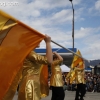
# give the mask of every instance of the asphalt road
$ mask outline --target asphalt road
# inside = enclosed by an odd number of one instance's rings
[[[94,92],[96,93],[87,92],[85,98],[84,96],[84,100],[100,100],[100,93]],[[74,100],[75,98],[75,91],[65,91],[65,100]],[[43,100],[51,100],[51,89],[50,91],[49,96],[47,96],[46,98],[40,99]],[[18,94],[16,93],[13,100],[17,100],[17,98]]]

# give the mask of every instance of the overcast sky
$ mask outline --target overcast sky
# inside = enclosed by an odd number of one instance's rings
[[[72,44],[72,21],[73,15],[71,2],[68,0],[0,0],[0,8],[24,23],[35,29],[43,34],[47,34],[47,35],[51,36],[52,40],[67,48],[71,48],[73,47]],[[74,32],[75,40],[74,38],[75,44],[74,42],[74,47],[80,50],[84,58],[89,59],[87,60],[94,59],[100,59],[100,0],[73,0],[73,4],[75,12],[75,21],[74,19],[75,28]],[[59,48],[58,46],[52,43],[52,48],[56,48],[55,47]],[[41,43],[41,48],[45,47],[44,42]]]

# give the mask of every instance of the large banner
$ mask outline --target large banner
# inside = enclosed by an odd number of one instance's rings
[[[43,40],[45,36],[21,22],[4,12],[0,10],[0,100],[2,100],[3,97],[6,93],[13,81],[13,80],[15,77],[17,73],[20,69],[22,66],[23,62],[25,58],[31,50],[33,50],[41,41],[42,40]]]

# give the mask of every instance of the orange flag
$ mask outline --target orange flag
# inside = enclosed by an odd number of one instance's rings
[[[5,95],[17,73],[20,69],[22,66],[23,62],[25,58],[29,53],[32,50],[45,38],[45,36],[33,29],[29,27],[23,23],[19,21],[11,16],[0,10],[0,100],[2,100],[3,96]]]
[[[41,93],[41,97],[45,97],[49,95],[49,91],[48,78],[48,65],[43,65],[41,66],[40,75],[40,85]]]

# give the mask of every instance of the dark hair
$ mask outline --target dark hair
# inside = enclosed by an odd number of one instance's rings
[[[53,55],[53,60],[58,58],[57,57],[56,55]]]

